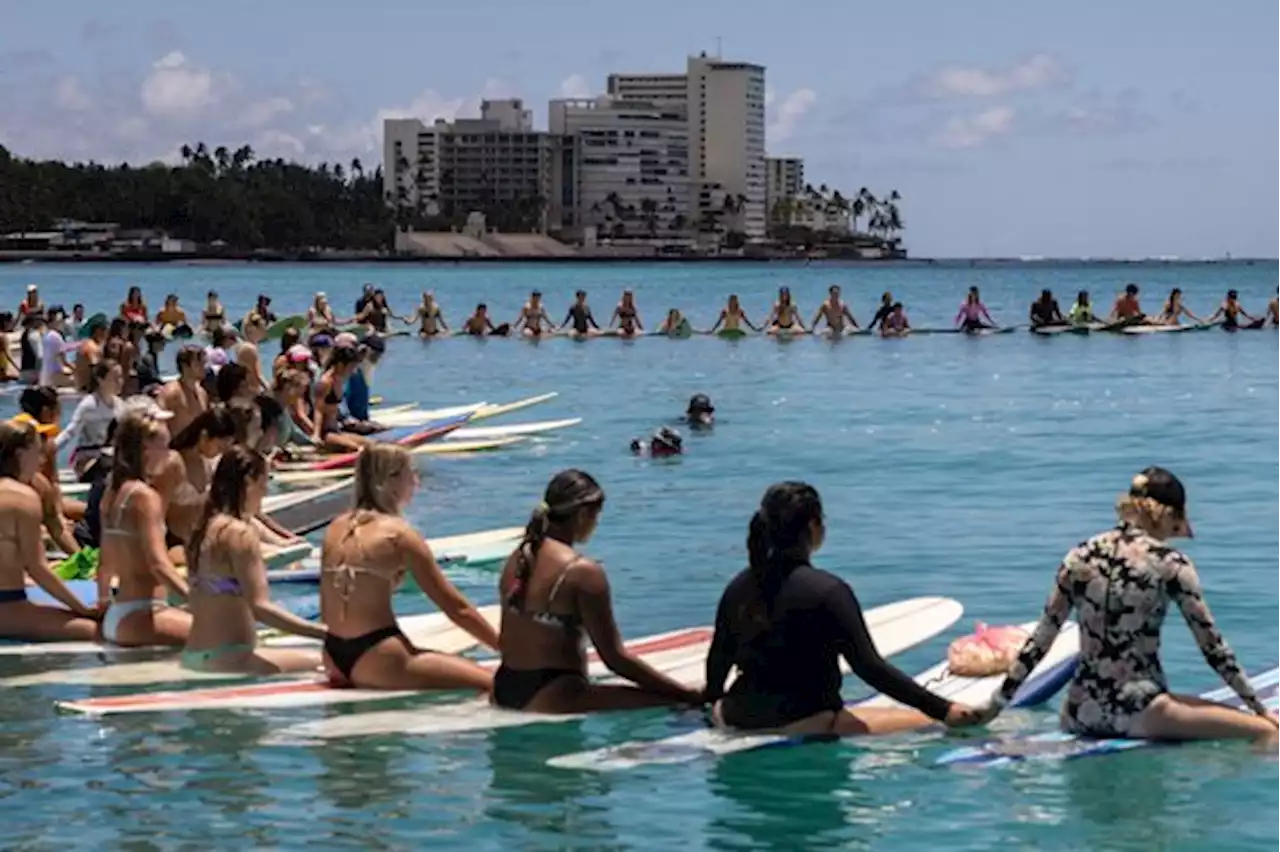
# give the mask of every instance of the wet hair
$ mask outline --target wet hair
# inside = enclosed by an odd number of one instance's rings
[[[1238,291],[1233,289],[1228,291],[1227,296],[1228,299],[1238,299]]]
[[[804,482],[787,481],[771,485],[763,495],[760,506],[750,520],[747,537],[748,567],[756,585],[756,593],[745,606],[747,621],[761,631],[767,630],[771,622],[773,604],[785,580],[794,568],[806,562],[811,544],[811,526],[814,521],[823,521],[823,509],[821,499],[816,489]]]
[[[97,364],[93,366],[90,372],[88,382],[88,393],[96,393],[102,382],[111,372],[114,369],[123,369],[118,361],[109,358],[101,361]]]
[[[210,523],[217,514],[225,514],[238,519],[244,515],[247,484],[265,476],[267,472],[266,460],[258,453],[246,447],[234,446],[222,455],[211,478],[203,512],[186,545],[189,575],[194,576],[197,571],[203,543]]]
[[[482,302],[476,305],[476,313],[483,310],[487,310],[487,304]]]
[[[134,411],[117,420],[113,446],[111,477],[112,486],[117,489],[130,480],[145,480],[146,474],[144,452],[144,444],[160,433],[163,428],[161,422],[146,413]]]
[[[211,439],[236,438],[239,428],[235,418],[226,405],[213,405],[195,418],[181,431],[170,440],[170,450],[182,452],[195,448],[202,435]]]
[[[1122,520],[1141,522],[1146,521],[1154,525],[1158,524],[1171,512],[1175,518],[1186,519],[1186,491],[1179,479],[1168,470],[1157,466],[1150,466],[1133,477],[1129,490],[1118,499],[1116,505],[1117,516]]]
[[[0,422],[0,478],[17,479],[19,471],[18,457],[21,452],[38,443],[39,435],[30,423]]]
[[[297,328],[289,327],[283,333],[281,339],[281,352],[286,354],[292,346],[300,344],[301,340],[301,333]]]
[[[1133,283],[1129,283],[1124,287],[1124,292],[1129,295],[1136,295],[1139,291],[1139,286]]]
[[[194,344],[185,344],[178,351],[176,355],[176,364],[180,371],[184,368],[197,363],[204,358],[204,350],[201,346]]]
[[[59,399],[56,389],[48,386],[35,386],[24,389],[19,399],[19,407],[21,411],[38,420],[42,412],[49,408],[54,408],[58,405]]]
[[[1041,299],[1047,301],[1053,298],[1052,290],[1048,289],[1042,289],[1040,296]]]
[[[215,389],[218,400],[224,403],[230,402],[237,391],[247,382],[249,375],[247,369],[238,363],[228,363],[220,368],[215,379]]]
[[[585,512],[598,511],[605,501],[604,491],[595,479],[585,472],[577,469],[566,469],[555,475],[548,484],[541,503],[533,510],[518,550],[514,581],[507,598],[508,605],[518,610],[523,608],[528,583],[540,549],[552,530],[564,531],[577,525]]]
[[[575,291],[575,298],[585,298],[587,295],[587,291],[579,289],[579,290]]]

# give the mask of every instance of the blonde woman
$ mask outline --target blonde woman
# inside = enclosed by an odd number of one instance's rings
[[[35,427],[27,423],[0,422],[0,636],[31,641],[73,640],[88,641],[94,639],[98,630],[98,612],[82,603],[49,568],[43,544],[41,501],[31,486],[43,461],[42,440]],[[26,582],[27,576],[67,608],[38,605],[27,601]]]
[[[331,330],[338,326],[335,317],[324,292],[317,292],[314,297],[313,304],[308,310],[306,316],[308,328],[311,333]]]
[[[631,289],[624,289],[610,321],[610,328],[616,328],[618,336],[631,337],[643,333],[644,329],[637,309],[634,293]]]
[[[481,645],[497,650],[498,633],[442,573],[422,535],[401,516],[419,482],[412,457],[403,447],[376,443],[362,450],[355,467],[354,509],[336,518],[327,530],[322,549],[321,613],[329,629],[324,641],[325,667],[335,681],[366,689],[470,689],[489,692],[493,675],[473,662],[454,655],[416,648],[398,627],[392,605],[393,596],[407,569],[412,573],[419,587],[454,623],[474,637]]]
[[[261,554],[261,542],[252,521],[267,490],[267,464],[261,455],[245,447],[235,446],[223,453],[213,476],[205,510],[190,539],[188,573],[190,588],[191,629],[181,658],[182,667],[199,671],[245,672],[264,675],[318,669],[322,661],[318,649],[266,649],[257,647],[257,622],[288,633],[319,640],[325,637],[324,625],[306,621],[272,602]]]
[[[98,579],[99,604],[107,606],[102,628],[103,640],[120,646],[181,645],[186,641],[192,619],[188,613],[166,604],[166,588],[184,601],[188,598],[188,585],[175,571],[165,546],[165,508],[159,493],[146,482],[146,471],[165,462],[169,453],[169,433],[161,417],[169,413],[156,409],[147,412],[135,411],[125,415],[117,422],[109,483],[101,501],[101,552]],[[119,580],[114,601],[110,594],[113,581]]]
[[[421,303],[411,315],[401,318],[406,324],[411,325],[418,323],[419,327],[418,333],[420,337],[427,338],[449,333],[449,329],[446,323],[441,310],[432,291],[426,291],[421,294]]]
[[[1061,712],[1063,730],[1094,738],[1128,738],[1174,740],[1244,738],[1275,742],[1278,720],[1259,700],[1218,628],[1204,599],[1196,569],[1188,557],[1167,543],[1167,539],[1194,535],[1186,511],[1186,492],[1178,478],[1161,467],[1149,467],[1133,478],[1129,491],[1117,502],[1118,525],[1073,548],[1063,559],[1039,625],[983,718],[988,722],[1012,696],[1049,650],[1073,607],[1078,609],[1081,628],[1081,657]],[[1223,704],[1170,692],[1159,657],[1159,638],[1169,602],[1177,604],[1204,657],[1249,708],[1248,713]]]

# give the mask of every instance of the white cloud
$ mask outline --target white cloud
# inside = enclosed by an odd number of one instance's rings
[[[172,51],[153,64],[152,70],[141,83],[140,95],[144,108],[153,115],[168,117],[188,117],[196,114],[217,102],[218,94],[215,90],[215,77],[209,70],[191,66],[180,51]]]
[[[584,99],[593,97],[591,86],[583,74],[574,73],[562,80],[559,87],[559,94],[561,98]]]
[[[788,140],[793,136],[799,123],[817,102],[817,93],[808,88],[801,88],[785,96],[773,109],[766,131],[766,140],[771,144]],[[766,105],[772,100],[766,92]]]
[[[480,99],[494,100],[498,100],[518,97],[518,92],[506,81],[500,78],[487,78],[482,88],[480,94]]]
[[[957,116],[949,120],[934,141],[942,147],[956,149],[976,147],[986,143],[989,139],[1010,133],[1013,129],[1017,110],[1008,106],[996,106],[970,116]]]
[[[74,111],[83,111],[90,107],[92,100],[77,76],[70,75],[60,79],[55,87],[54,93],[55,103],[63,109]]]
[[[241,113],[240,118],[242,124],[251,127],[260,127],[268,124],[278,116],[293,112],[295,108],[293,102],[286,98],[275,96],[252,103]]]
[[[1066,81],[1069,75],[1056,58],[1048,54],[1038,53],[1002,70],[993,70],[977,67],[953,66],[943,67],[927,77],[920,85],[926,95],[936,98],[961,97],[992,97],[1020,91],[1028,91],[1050,87]]]
[[[258,136],[253,145],[255,152],[259,157],[266,158],[300,159],[307,151],[306,146],[301,139],[289,133],[277,130],[267,130]]]

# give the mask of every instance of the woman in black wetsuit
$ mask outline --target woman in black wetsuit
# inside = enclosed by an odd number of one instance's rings
[[[867,628],[859,602],[848,584],[833,574],[813,567],[808,560],[825,538],[822,506],[817,490],[803,482],[785,482],[770,486],[750,523],[747,542],[750,565],[726,587],[717,612],[714,637],[707,661],[706,699],[715,703],[714,713],[717,723],[744,730],[780,729],[788,733],[850,735],[891,733],[922,728],[940,720],[949,726],[973,725],[979,711],[932,694],[881,657]],[[857,708],[845,706],[840,692],[842,679],[837,658],[842,656],[862,681],[908,708]],[[735,665],[741,674],[725,692],[725,682]]]

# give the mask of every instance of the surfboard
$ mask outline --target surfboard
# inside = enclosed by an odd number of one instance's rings
[[[636,741],[608,747],[553,757],[546,764],[556,768],[604,772],[625,770],[647,765],[684,763],[764,748],[786,747],[831,740],[827,735],[791,735],[768,733],[748,734],[713,728],[701,728],[691,732],[654,741]],[[1078,630],[1073,623],[1065,627],[1052,649],[1011,702],[1011,706],[1032,706],[1048,700],[1071,676],[1078,654]],[[985,678],[963,678],[950,675],[944,662],[916,675],[915,681],[943,698],[977,705],[989,700],[1000,687],[1004,676]],[[901,705],[885,696],[879,695],[850,703],[851,707],[893,707]]]
[[[715,333],[715,336],[727,340],[739,340],[747,336],[747,332],[742,329],[721,329]]]
[[[304,535],[325,525],[350,506],[354,480],[350,477],[346,477],[314,488],[269,495],[263,500],[262,511],[274,521],[296,535]]]
[[[389,427],[400,426],[412,426],[438,419],[472,414],[487,405],[486,401],[465,405],[434,409],[419,409],[416,404],[406,409],[402,406],[378,407],[371,410],[371,416],[374,421]]]
[[[1017,326],[1003,326],[1005,327],[985,328],[968,331],[958,330],[958,333],[973,337],[991,336],[996,335],[1011,333],[1017,330]]]
[[[1090,327],[1083,325],[1051,325],[1053,326],[1033,327],[1029,327],[1028,331],[1033,334],[1041,336],[1054,336],[1066,334],[1081,335],[1088,335],[1090,332]]]
[[[266,329],[266,339],[280,339],[288,329],[295,329],[301,332],[305,330],[307,326],[307,319],[305,315],[291,315],[279,319]]]
[[[444,443],[448,444],[457,441],[481,441],[523,436],[529,436],[571,427],[582,423],[582,418],[568,418],[564,419],[523,423],[504,426],[476,427],[465,427],[448,434]]]
[[[340,717],[302,723],[283,729],[275,739],[278,744],[384,734],[409,735],[430,735],[495,729],[534,724],[549,724],[584,718],[586,714],[554,715],[495,708],[484,701],[471,700],[454,704]],[[866,611],[866,619],[878,646],[885,652],[899,652],[939,633],[959,618],[963,608],[958,602],[944,598],[916,598]],[[645,660],[679,682],[692,685],[702,681],[713,630],[701,627],[703,635],[698,641],[674,648],[661,647]],[[589,672],[594,676],[607,674],[602,666],[593,664]],[[618,682],[615,677],[605,682]]]
[[[953,749],[937,759],[936,764],[991,767],[1004,766],[1027,761],[1048,760],[1067,760],[1111,754],[1143,748],[1174,744],[1138,739],[1091,739],[1060,731],[1007,737],[989,741],[977,746]],[[1280,707],[1280,668],[1273,668],[1250,677],[1249,681],[1265,705],[1273,711]],[[1200,698],[1221,702],[1243,709],[1243,704],[1228,686],[1201,693]]]
[[[384,416],[380,410],[374,410],[373,416],[376,421],[388,426],[421,426],[435,420],[471,414],[471,419],[467,425],[486,419],[518,411],[545,402],[558,396],[558,391],[533,396],[510,403],[497,405],[484,402],[458,407],[396,413]]]
[[[487,404],[477,409],[471,418],[471,423],[519,411],[550,400],[558,396],[558,392],[549,392],[533,396],[510,403],[498,405]]]
[[[56,703],[59,710],[96,716],[167,711],[266,709],[327,706],[385,700],[410,696],[437,694],[441,691],[403,690],[370,690],[334,687],[322,679],[303,679],[182,691],[132,694]],[[711,628],[704,627],[681,629],[628,643],[629,648],[647,658],[660,654],[682,662],[690,653],[705,652],[711,640]],[[590,671],[603,674],[603,667],[594,652],[590,657]],[[496,669],[498,660],[490,659],[480,664]],[[436,705],[426,712],[433,713],[441,707]]]
[[[379,436],[382,442],[392,442],[407,448],[413,448],[439,438],[459,428],[471,419],[471,415],[461,415],[457,417],[432,421],[418,428],[412,427],[402,427],[383,434],[385,439]],[[358,451],[323,456],[313,461],[304,463],[305,469],[318,470],[353,467],[359,455]],[[404,430],[410,430],[406,435]]]
[[[1127,335],[1155,334],[1164,333],[1178,333],[1192,330],[1195,326],[1171,325],[1147,325],[1131,325],[1121,328],[1120,332]]]
[[[527,437],[520,436],[487,440],[465,441],[453,441],[425,444],[410,450],[412,456],[461,456],[479,452],[487,452],[527,441]],[[353,467],[322,470],[310,470],[294,468],[287,468],[272,474],[271,481],[280,485],[289,486],[311,485],[341,479],[350,479],[354,473]]]

